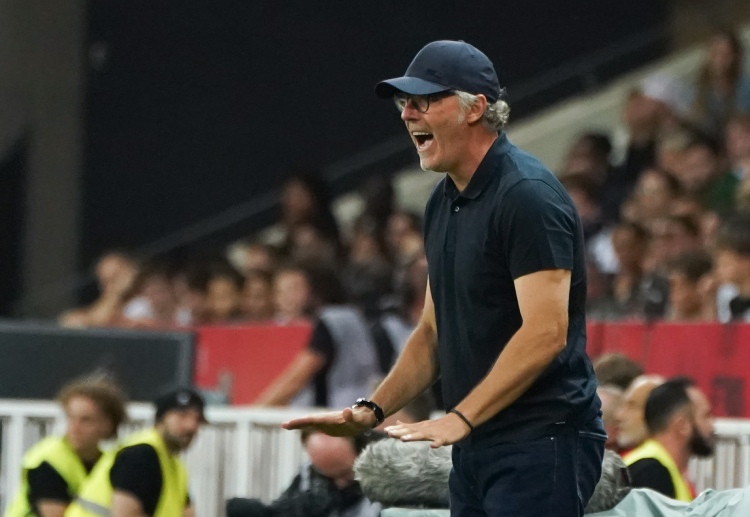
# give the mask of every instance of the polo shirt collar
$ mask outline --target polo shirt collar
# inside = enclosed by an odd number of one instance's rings
[[[464,191],[459,194],[458,190],[450,176],[446,175],[446,180],[444,184],[444,195],[450,199],[454,199],[459,196],[469,199],[473,199],[477,198],[488,184],[492,178],[497,172],[497,164],[501,157],[507,153],[511,145],[504,131],[502,131],[493,143],[470,180]]]

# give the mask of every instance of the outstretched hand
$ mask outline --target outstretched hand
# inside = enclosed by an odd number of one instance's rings
[[[337,411],[311,415],[288,421],[281,424],[282,428],[289,430],[308,428],[314,429],[331,436],[356,436],[370,429],[375,425],[376,421],[375,415],[370,409],[360,407],[356,408],[346,408],[341,411]]]
[[[414,423],[404,423],[399,421],[394,425],[388,426],[384,430],[389,436],[399,439],[404,442],[417,441],[429,441],[432,448],[436,448],[447,445],[451,445],[466,437],[470,432],[469,427],[458,417],[451,412],[441,418]]]

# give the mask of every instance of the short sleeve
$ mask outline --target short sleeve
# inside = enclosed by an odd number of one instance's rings
[[[631,478],[633,488],[650,488],[666,496],[675,498],[675,488],[668,470],[657,459],[646,458],[635,462],[628,468]]]
[[[154,448],[146,444],[141,444],[125,448],[118,454],[110,473],[110,480],[114,489],[130,493],[141,502],[144,512],[148,515],[153,515],[156,509],[162,488],[162,474],[157,454]]]
[[[326,324],[320,319],[318,319],[315,324],[308,344],[308,349],[315,352],[319,355],[323,357],[327,365],[332,363],[335,357],[335,346],[333,338]]]
[[[71,499],[67,482],[63,478],[49,463],[45,461],[40,464],[37,468],[31,469],[27,472],[27,478],[29,486],[29,501],[33,506],[41,499],[51,500],[69,503]]]
[[[503,242],[508,266],[513,279],[542,270],[559,269],[573,270],[577,220],[574,209],[570,201],[543,180],[528,180],[520,181],[508,190],[501,202],[498,223]]]

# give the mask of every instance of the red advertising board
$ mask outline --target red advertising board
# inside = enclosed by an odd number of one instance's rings
[[[667,377],[682,375],[692,377],[711,399],[715,416],[738,417],[750,417],[750,325],[688,324],[591,323],[588,328],[589,336],[589,354],[593,357],[609,352],[620,352],[639,362],[647,372],[663,375]]]
[[[590,322],[587,328],[589,354],[593,359],[606,352],[620,352],[642,364],[646,371],[666,376],[687,375],[693,378],[710,397],[716,416],[750,417],[750,325],[642,323],[633,322],[613,323]],[[308,326],[286,326],[259,325],[236,327],[205,327],[197,329],[198,337],[195,370],[195,384],[206,389],[216,388],[223,376],[231,378],[231,404],[251,404],[257,397],[284,369],[306,345],[312,329]]]
[[[232,404],[250,404],[284,369],[307,344],[312,328],[307,325],[284,326],[264,325],[230,327],[204,327],[197,329],[197,344],[195,366],[195,384],[200,388],[215,389],[222,378],[228,376],[231,381],[230,400]]]

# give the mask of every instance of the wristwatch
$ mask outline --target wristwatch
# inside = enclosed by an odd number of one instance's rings
[[[352,408],[363,407],[370,409],[374,414],[376,418],[376,424],[372,427],[376,427],[381,424],[382,424],[385,419],[384,413],[382,409],[379,405],[374,402],[364,398],[357,399]]]

